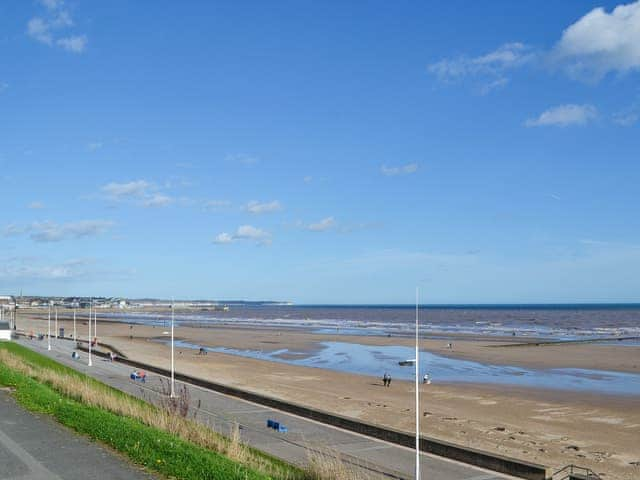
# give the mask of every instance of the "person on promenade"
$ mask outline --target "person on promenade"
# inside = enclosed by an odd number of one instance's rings
[[[387,377],[387,385],[385,386],[390,387],[391,382],[392,378],[390,374],[388,374]]]
[[[387,372],[385,372],[383,376],[383,384],[386,388],[388,381],[388,379],[389,377]]]

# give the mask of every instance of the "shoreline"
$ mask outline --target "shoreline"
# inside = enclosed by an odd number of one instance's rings
[[[549,341],[547,337],[518,337],[504,336],[440,333],[431,332],[428,337],[423,336],[419,343],[422,350],[451,358],[501,366],[537,369],[570,368],[640,374],[640,345],[611,344],[607,341],[599,342],[571,341],[563,342]],[[307,353],[319,350],[317,346],[323,342],[341,342],[382,347],[390,345],[414,347],[414,338],[409,336],[395,335],[316,333],[307,328],[282,328],[270,326],[225,325],[190,325],[183,324],[175,326],[177,330],[188,329],[198,332],[215,332],[220,339],[205,344],[208,348],[223,346],[240,350],[267,350],[270,344],[275,351],[284,336],[296,343],[296,351]],[[161,330],[165,327],[98,317],[98,324],[128,327],[133,324],[135,331],[150,332]],[[70,333],[69,326],[73,318],[68,315],[59,315],[59,323],[66,323],[65,331]],[[47,315],[37,311],[30,319],[43,321],[46,328]],[[86,325],[86,316],[78,316],[77,323]],[[453,343],[453,349],[446,349],[447,343]],[[240,331],[251,335],[241,335],[237,338]],[[519,344],[513,345],[516,338]]]
[[[426,338],[446,338],[471,337],[507,338],[519,342],[570,340],[586,340],[632,336],[640,337],[640,328],[634,318],[640,315],[640,310],[632,306],[626,309],[610,308],[576,310],[573,305],[550,309],[541,307],[530,309],[520,306],[489,306],[482,308],[475,306],[432,308],[426,307],[421,323],[422,335]],[[178,325],[244,328],[270,328],[326,334],[413,337],[413,320],[410,309],[393,306],[291,306],[286,308],[275,306],[253,307],[239,306],[231,311],[213,310],[176,305],[175,318]],[[129,323],[153,325],[159,326],[169,321],[171,309],[164,305],[153,308],[99,308],[100,319],[111,318]],[[21,309],[28,314],[47,315],[46,307]],[[59,312],[70,314],[73,310],[62,307]],[[87,310],[79,310],[82,315]]]
[[[462,384],[434,384],[421,386],[422,433],[438,439],[548,465],[554,468],[576,463],[621,480],[637,479],[640,468],[632,463],[640,461],[640,454],[635,446],[640,434],[640,403],[637,395],[628,397],[504,385]],[[184,348],[176,350],[176,370],[186,374],[396,429],[412,431],[415,414],[413,402],[414,390],[412,382],[395,380],[390,388],[384,388],[380,379],[368,376],[268,361],[215,352],[203,356]],[[640,362],[640,348],[584,345],[513,348],[486,348],[502,341],[476,341],[463,339],[454,341],[454,351],[448,351],[443,340],[422,340],[421,347],[440,355],[476,358],[488,363],[505,362],[509,364],[609,368],[637,373]],[[178,327],[176,336],[194,343],[235,348],[275,351],[284,348],[308,353],[320,340],[358,342],[375,346],[394,344],[414,345],[411,339],[365,336],[361,337],[311,334],[282,330]],[[166,340],[161,327],[121,324],[98,320],[99,341],[112,345],[132,359],[170,369],[169,347],[151,339],[158,337]],[[18,326],[22,328],[46,329],[46,321],[22,319]],[[80,338],[86,340],[87,318],[78,322]],[[59,323],[70,334],[70,321],[59,319]]]

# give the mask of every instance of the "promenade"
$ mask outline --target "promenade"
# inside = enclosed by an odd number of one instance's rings
[[[242,441],[256,448],[295,464],[303,466],[308,463],[308,448],[324,452],[339,452],[343,461],[356,465],[374,479],[394,478],[405,479],[413,478],[415,451],[302,418],[188,384],[192,411],[197,419],[227,436],[236,422],[240,427]],[[62,340],[52,340],[52,351],[47,352],[46,343],[21,339],[19,343],[48,356],[79,371],[86,373],[111,386],[151,402],[158,403],[161,397],[163,377],[150,373],[145,384],[129,380],[130,367],[116,362],[112,363],[94,356],[92,368],[87,366],[87,354],[83,352],[77,362],[71,359],[73,342]],[[421,468],[425,478],[436,478],[440,480],[493,480],[514,478],[427,454],[421,454]],[[266,427],[267,419],[274,419],[288,426],[288,433],[280,433]],[[182,386],[181,382],[176,382],[176,390]]]
[[[9,394],[7,390],[0,390],[0,480],[150,480],[158,478],[143,471],[138,467],[130,464],[120,456],[56,423],[54,419],[46,415],[36,415],[22,409]]]

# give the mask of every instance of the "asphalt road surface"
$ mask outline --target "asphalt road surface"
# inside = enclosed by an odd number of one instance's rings
[[[9,394],[6,390],[0,390],[0,480],[85,480],[89,479],[136,480],[149,480],[157,478],[128,463],[118,455],[56,423],[50,416],[33,414],[22,409]]]
[[[415,451],[410,449],[320,423],[256,404],[191,385],[187,385],[191,402],[190,415],[227,436],[234,424],[239,424],[242,441],[258,449],[297,465],[305,465],[308,461],[308,449],[312,449],[326,453],[339,452],[342,460],[366,471],[371,479],[414,479]],[[167,384],[167,378],[149,372],[146,383],[135,382],[130,379],[131,367],[94,356],[92,368],[87,366],[87,354],[80,351],[80,360],[71,359],[74,343],[67,340],[52,340],[52,349],[49,353],[46,341],[20,339],[19,343],[51,357],[118,389],[157,404],[166,398],[162,383]],[[421,477],[440,480],[494,480],[515,478],[439,457],[421,453]],[[273,419],[287,426],[288,433],[280,433],[266,427],[267,419]],[[182,382],[176,382],[176,391],[182,387]]]

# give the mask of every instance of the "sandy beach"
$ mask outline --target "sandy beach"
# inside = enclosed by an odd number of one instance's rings
[[[422,385],[422,434],[551,466],[555,469],[570,463],[591,468],[605,478],[629,480],[640,477],[640,397],[627,395],[611,395],[606,392],[578,392],[507,385],[435,382],[430,385]],[[413,386],[410,382],[395,380],[390,388],[384,388],[380,378],[242,357],[213,351],[207,355],[197,355],[197,350],[179,347],[176,362],[178,371],[383,425],[409,431],[413,429]],[[558,368],[577,368],[640,374],[640,347],[593,344],[576,344],[549,346],[498,347],[514,341],[507,338],[476,338],[462,337],[455,340],[450,350],[442,340],[423,340],[422,348],[439,355],[495,365],[505,365],[539,369]],[[286,349],[302,354],[317,352],[320,342],[338,341],[381,346],[397,345],[412,346],[412,340],[407,338],[345,335],[319,335],[297,330],[217,327],[200,328],[182,327],[176,328],[176,338],[197,345],[245,350],[276,351]],[[169,368],[169,348],[157,339],[167,338],[162,327],[122,324],[109,321],[98,321],[98,341],[114,346],[128,357]],[[21,314],[17,327],[27,332],[46,332],[47,323],[39,316]],[[87,338],[86,318],[77,322],[79,338]],[[72,323],[61,316],[59,323],[69,335],[72,331]]]

